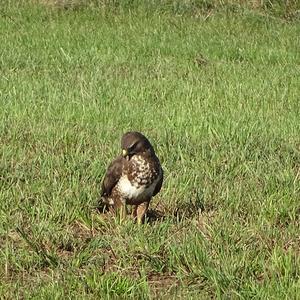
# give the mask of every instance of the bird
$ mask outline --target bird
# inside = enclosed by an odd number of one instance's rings
[[[133,205],[132,213],[138,224],[141,224],[148,209],[151,198],[159,193],[161,189],[163,181],[163,170],[159,159],[156,155],[153,147],[150,142],[142,133],[135,131],[130,131],[122,135],[121,144],[122,154],[115,158],[109,165],[103,179],[101,187],[101,193],[100,197],[105,205],[115,212],[119,209],[122,220],[126,217],[127,213],[126,205]]]

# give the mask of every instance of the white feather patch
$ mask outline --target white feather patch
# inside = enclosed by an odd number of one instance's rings
[[[142,199],[146,198],[151,197],[153,193],[157,183],[159,179],[159,175],[158,178],[148,187],[145,186],[147,185],[142,185],[138,187],[137,187],[130,182],[127,176],[123,176],[120,180],[118,186],[123,196],[128,199]]]

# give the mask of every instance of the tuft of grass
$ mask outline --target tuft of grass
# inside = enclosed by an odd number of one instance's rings
[[[250,2],[220,1],[100,1],[72,2],[72,9],[61,9],[46,2],[10,1],[1,6],[0,84],[0,298],[54,298],[113,299],[117,297],[141,299],[181,298],[185,299],[230,298],[298,298],[300,286],[299,279],[300,176],[299,33],[298,2],[254,1]],[[141,130],[153,143],[165,170],[165,181],[161,193],[153,199],[147,223],[139,227],[130,220],[122,223],[109,214],[101,214],[96,210],[101,180],[108,164],[119,152],[119,141],[122,133],[129,130]]]

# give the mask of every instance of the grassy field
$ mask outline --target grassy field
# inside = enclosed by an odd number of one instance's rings
[[[70,9],[10,0],[0,6],[0,231],[0,299],[108,299],[124,298],[143,299],[238,299],[300,299],[300,31],[299,18],[286,18],[282,15],[240,6],[204,6],[194,11],[169,6],[165,10],[106,6],[74,7]],[[162,191],[151,203],[151,218],[141,227],[129,220],[122,224],[112,217],[96,210],[101,179],[109,162],[120,152],[120,136],[127,130],[140,130],[152,141],[166,173]]]

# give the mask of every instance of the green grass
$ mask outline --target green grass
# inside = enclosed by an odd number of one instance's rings
[[[121,298],[146,299],[205,299],[209,298],[230,299],[297,299],[300,294],[300,134],[300,24],[297,18],[291,20],[238,6],[211,7],[209,13],[204,9],[195,14],[164,10],[124,9],[93,5],[87,8],[64,10],[46,5],[32,5],[19,1],[9,1],[0,8],[0,104],[0,298],[41,299],[112,299]],[[151,203],[151,209],[163,217],[139,227],[131,221],[121,224],[110,216],[99,214],[95,209],[102,177],[108,164],[119,152],[120,136],[127,130],[141,130],[153,143],[165,171],[165,180],[162,191]]]

